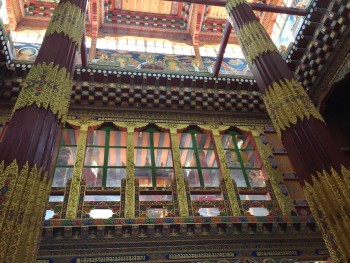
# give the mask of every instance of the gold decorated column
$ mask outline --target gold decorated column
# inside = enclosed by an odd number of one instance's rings
[[[237,198],[233,180],[231,177],[228,165],[227,164],[225,156],[224,151],[223,145],[220,137],[220,133],[218,129],[211,129],[212,132],[218,156],[219,166],[221,170],[223,177],[223,178],[227,192],[227,194],[233,215],[234,216],[241,216]]]
[[[86,123],[80,126],[79,137],[77,145],[76,159],[73,170],[73,174],[71,182],[70,190],[67,207],[66,218],[69,219],[75,219],[77,216],[79,202],[80,190],[80,186],[82,178],[83,169],[84,163],[84,159],[86,147],[88,128],[89,127]]]
[[[13,112],[5,133],[0,144],[0,222],[0,263],[7,262],[29,263],[35,260],[38,245],[41,233],[46,204],[51,183],[48,172],[55,149],[55,145],[61,134],[62,126],[66,119],[69,105],[75,67],[75,58],[77,51],[80,47],[85,19],[86,0],[61,0],[53,14],[37,57],[29,72],[22,89],[15,104]]]
[[[134,126],[128,126],[127,129],[127,150],[126,177],[125,200],[125,217],[128,218],[135,218],[135,179],[134,175],[135,171],[134,154],[135,143],[134,142]]]
[[[347,199],[350,187],[347,182],[348,178],[350,162],[342,153],[327,128],[322,117],[310,99],[300,83],[296,80],[267,33],[245,0],[227,0],[226,9],[230,21],[236,33],[245,57],[251,69],[260,91],[263,95],[264,104],[276,131],[280,137],[288,153],[289,158],[304,188],[305,195],[313,213],[323,234],[324,239],[333,261],[338,262],[350,262],[350,235],[349,218],[350,204]]]
[[[180,216],[185,217],[189,216],[188,203],[185,186],[183,174],[183,169],[182,169],[180,156],[179,145],[177,135],[177,129],[175,128],[170,128],[171,145],[172,149],[173,160],[174,166],[174,170],[176,181],[177,192],[179,205],[180,212]]]

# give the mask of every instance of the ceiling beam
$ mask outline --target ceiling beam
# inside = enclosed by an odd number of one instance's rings
[[[84,30],[82,35],[81,50],[81,56],[82,66],[83,68],[87,68],[88,65],[87,60],[86,43],[86,37],[85,30]]]
[[[297,8],[287,7],[257,3],[247,3],[253,10],[257,11],[268,12],[285,14],[301,16],[306,16],[307,14],[307,10],[305,9],[301,9]],[[174,0],[178,2],[183,2],[197,4],[201,4],[208,5],[225,7],[226,5],[226,1],[224,0]],[[171,0],[163,0],[166,1],[173,1]]]
[[[219,73],[223,59],[226,47],[228,43],[229,38],[232,30],[232,26],[231,24],[227,19],[225,29],[223,35],[220,46],[218,56],[215,63],[214,67],[213,72],[214,77],[217,77]]]
[[[194,46],[199,46],[199,36],[202,26],[204,18],[204,12],[205,6],[203,5],[197,5],[196,4],[194,13],[195,12],[194,16],[195,21],[193,21],[193,26],[191,34],[192,34],[192,42]]]

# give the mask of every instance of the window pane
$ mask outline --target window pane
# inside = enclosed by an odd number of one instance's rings
[[[244,176],[242,170],[236,169],[230,169],[230,173],[231,177],[236,183],[238,187],[247,187],[247,184],[244,178]]]
[[[79,136],[79,130],[69,129],[65,129],[62,135],[60,144],[63,145],[77,145],[78,140]]]
[[[207,194],[209,195],[202,194],[204,195],[191,195],[191,200],[194,201],[203,201],[212,200],[210,201],[217,200],[224,200],[224,199],[222,195],[213,195]]]
[[[136,132],[134,133],[135,145],[137,147],[150,147],[150,133],[146,132]]]
[[[236,152],[232,151],[227,151],[229,150],[225,151],[225,155],[228,167],[232,168],[237,167],[237,168],[241,168],[241,165],[238,159]]]
[[[204,134],[195,134],[196,141],[198,149],[199,148],[213,148],[212,140],[210,135]]]
[[[153,209],[148,209],[147,212],[147,217],[156,218],[162,218],[166,216],[166,209],[160,208],[151,208]]]
[[[104,162],[104,148],[98,147],[87,147],[86,150],[85,158],[85,162],[84,165],[87,166],[103,166]]]
[[[84,168],[83,171],[83,177],[86,181],[86,185],[92,187],[101,187],[102,185],[103,168]]]
[[[76,147],[63,147],[61,146],[57,157],[56,166],[63,166],[74,165],[76,156]]]
[[[109,145],[112,146],[126,146],[126,141],[127,133],[123,131],[110,131]]]
[[[157,132],[155,132],[153,133],[154,147],[170,147],[171,145],[170,141],[170,137],[169,133]]]
[[[46,210],[45,216],[45,220],[49,220],[49,219],[53,218],[53,217],[55,214],[56,213],[52,210]]]
[[[253,144],[251,138],[244,135],[236,135],[236,139],[238,148],[243,149],[252,149],[250,150],[254,149]]]
[[[156,167],[173,167],[172,154],[170,149],[155,149],[154,151],[155,157],[155,161]]]
[[[251,215],[256,216],[268,216],[269,214],[269,213],[268,209],[261,207],[250,207],[248,211]]]
[[[90,214],[89,212],[91,218],[105,218],[103,219],[111,218],[113,214],[113,211],[110,209],[94,209],[90,211]]]
[[[183,170],[184,178],[186,178],[188,180],[189,186],[193,187],[197,187],[200,186],[200,183],[198,171],[197,169],[185,169]]]
[[[172,195],[140,195],[139,197],[139,201],[172,201]]]
[[[84,197],[84,201],[120,201],[120,196],[118,195],[85,195]]]
[[[213,150],[199,150],[198,153],[200,164],[198,164],[202,167],[217,167],[217,162],[215,156],[215,154]]]
[[[220,212],[218,208],[200,208],[198,211],[201,216],[209,217],[216,216],[220,215]]]
[[[151,160],[151,150],[149,149],[135,149],[134,161],[136,166],[143,167],[149,167],[152,165]]]
[[[49,196],[49,202],[63,202],[64,198],[63,194],[62,196]]]
[[[110,148],[109,150],[108,161],[108,165],[111,166],[126,166],[126,149],[124,148]]]
[[[106,145],[105,144],[105,140],[106,132],[102,130],[93,130],[95,131],[89,130],[88,132],[87,141],[87,145],[102,146]]]
[[[174,171],[171,169],[158,169],[154,172],[156,172],[156,186],[159,187],[166,187],[170,186],[171,178],[173,178],[174,174]]]
[[[248,179],[251,186],[252,187],[265,187],[266,185],[265,181],[266,181],[264,174],[262,170],[249,170],[248,173]]]
[[[109,187],[120,187],[121,185],[121,179],[125,179],[126,177],[126,169],[114,168],[111,168],[107,169],[107,177],[106,186]]]
[[[187,133],[182,133],[178,134],[179,143],[179,147],[182,148],[191,148],[193,147],[192,138],[191,134]]]
[[[209,187],[218,187],[220,183],[220,173],[218,169],[202,169],[202,173],[204,182],[204,186]]]
[[[73,170],[73,168],[68,168],[56,167],[55,170],[52,187],[63,187],[66,185],[67,179],[72,178]]]
[[[270,196],[269,194],[263,195],[255,195],[251,194],[249,195],[240,195],[240,199],[243,200],[271,200]]]
[[[227,148],[234,149],[236,148],[234,142],[233,144],[232,136],[228,134],[224,134],[224,136],[223,134],[221,138],[222,142],[222,143],[225,149]]]
[[[194,151],[192,150],[180,150],[181,162],[182,167],[196,167],[197,165],[194,156]]]
[[[151,169],[147,169],[137,168],[135,170],[135,178],[138,179],[139,183],[139,186],[144,187],[151,187],[152,185],[152,173]]]
[[[245,163],[245,167],[257,168],[261,168],[262,165],[260,159],[255,151],[248,151],[247,153],[246,151],[247,158],[247,162]]]

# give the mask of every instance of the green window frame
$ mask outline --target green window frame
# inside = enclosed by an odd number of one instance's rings
[[[112,127],[108,126],[98,130],[90,129],[88,131],[83,170],[83,177],[86,181],[87,187],[121,187],[121,179],[126,178],[126,156],[127,152],[126,139],[127,134],[125,131],[121,131]]]
[[[198,130],[192,129],[183,133],[179,133],[179,143],[181,163],[183,170],[184,178],[187,178],[190,187],[219,187],[220,181],[222,177],[218,164],[217,157],[214,147],[214,141],[211,135],[199,132]]]
[[[53,180],[52,187],[65,187],[68,179],[72,178],[74,165],[75,164],[77,149],[77,144],[79,137],[79,130],[69,128],[65,128],[62,133],[55,162],[55,165],[53,173]]]
[[[135,172],[135,178],[139,180],[139,185],[142,187],[166,187],[170,186],[170,182],[174,174],[173,161],[171,148],[170,135],[168,132],[163,132],[153,128],[149,128],[139,132],[135,131],[135,148],[134,152]]]
[[[224,151],[226,159],[227,164],[229,168],[232,180],[234,179],[238,187],[266,187],[265,183],[266,179],[261,159],[256,149],[254,139],[250,133],[244,134],[239,133],[235,131],[229,131],[221,136],[224,147]]]

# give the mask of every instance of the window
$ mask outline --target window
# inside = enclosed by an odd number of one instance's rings
[[[266,180],[264,171],[262,169],[262,164],[258,155],[255,149],[255,145],[252,137],[250,134],[246,136],[238,133],[234,131],[231,131],[226,134],[222,135],[222,140],[224,147],[225,155],[228,166],[230,170],[231,178],[234,179],[238,187],[265,187],[265,182]]]
[[[139,180],[139,185],[142,187],[166,187],[170,185],[170,179],[174,176],[173,163],[169,133],[160,132],[152,128],[150,128],[144,131],[135,132],[135,152],[134,156],[135,168],[135,178]]]
[[[79,130],[69,129],[64,129],[61,139],[55,165],[52,187],[65,187],[66,183],[67,183],[67,179],[72,178],[74,165],[75,163],[77,147],[77,143],[79,135]]]
[[[218,187],[220,182],[220,174],[217,162],[213,144],[212,139],[210,135],[200,133],[195,130],[191,130],[186,133],[179,133],[179,142],[181,160],[181,164],[183,168],[184,173],[184,177],[188,180],[189,185],[192,187]]]
[[[118,131],[110,127],[106,127],[100,130],[93,130],[91,128],[88,132],[83,173],[83,177],[86,181],[86,185],[90,187],[121,187],[121,179],[125,178],[126,174],[126,132],[122,131]]]

